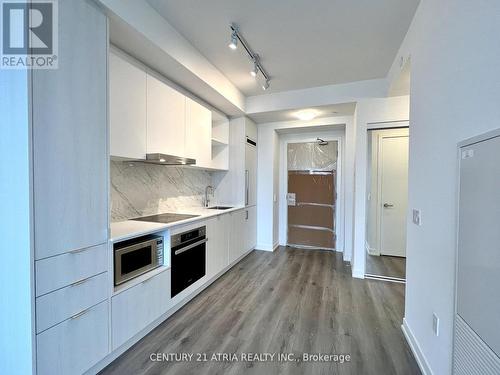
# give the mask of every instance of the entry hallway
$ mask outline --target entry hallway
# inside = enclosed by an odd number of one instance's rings
[[[341,254],[325,251],[303,250],[281,247],[275,253],[254,251],[208,288],[101,372],[103,374],[260,374],[421,374],[399,327],[403,319],[404,299],[404,285],[384,282],[352,279],[350,268],[343,263]],[[150,361],[151,353],[208,353],[248,353],[268,352],[293,353],[298,357],[305,353],[350,354],[351,363],[260,362],[195,362],[196,354],[192,362],[175,363]]]

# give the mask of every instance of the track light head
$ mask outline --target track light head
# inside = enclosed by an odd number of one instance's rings
[[[253,77],[257,77],[258,71],[258,67],[257,63],[254,62],[254,67],[252,71],[250,71],[251,76]]]
[[[263,84],[262,83],[262,88],[264,91],[268,89],[270,85],[270,80],[268,79],[267,78]]]
[[[228,46],[233,50],[235,50],[237,49],[238,39],[236,31],[233,31],[231,35],[231,40]]]

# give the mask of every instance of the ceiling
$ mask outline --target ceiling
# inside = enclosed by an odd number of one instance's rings
[[[271,87],[266,93],[306,88],[385,77],[409,26],[420,0],[251,0],[213,0],[209,1],[191,0],[147,0],[168,22],[237,86],[244,95],[249,96],[263,94],[262,90],[249,73],[253,65],[240,47],[234,51],[228,48],[230,36],[229,23],[234,22],[239,26],[242,34],[250,45],[261,57],[261,62],[272,78]]]
[[[318,119],[321,118],[341,116],[350,116],[354,114],[356,103],[342,103],[344,104],[326,105],[327,106],[309,107],[305,109],[312,110],[318,114],[314,117]],[[256,113],[247,115],[258,124],[263,123],[298,120],[296,113],[304,109],[296,110],[285,110],[266,112]]]

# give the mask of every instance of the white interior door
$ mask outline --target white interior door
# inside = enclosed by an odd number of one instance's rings
[[[380,251],[381,255],[399,256],[406,257],[406,226],[407,204],[408,178],[408,136],[381,136],[379,143],[379,187],[379,202],[381,206],[380,229]]]

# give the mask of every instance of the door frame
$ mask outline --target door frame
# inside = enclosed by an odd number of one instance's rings
[[[407,135],[390,135],[378,134],[377,139],[377,180],[377,186],[376,209],[376,221],[377,243],[377,250],[378,255],[385,255],[382,252],[382,218],[383,214],[382,203],[382,165],[381,161],[382,149],[382,142],[383,138],[409,138],[409,134]],[[372,131],[381,130],[391,130],[389,129],[372,129]],[[406,249],[405,252],[406,255]]]
[[[280,148],[279,199],[279,244],[285,247],[288,242],[288,235],[287,231],[288,223],[287,195],[288,189],[288,165],[287,154],[288,144],[295,143],[301,143],[316,142],[318,137],[330,142],[337,142],[338,148],[336,183],[335,232],[336,235],[335,252],[344,252],[344,192],[343,169],[344,145],[344,131],[324,131],[322,132],[314,132],[298,134],[283,134],[283,138],[280,141]]]

